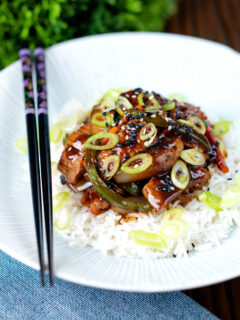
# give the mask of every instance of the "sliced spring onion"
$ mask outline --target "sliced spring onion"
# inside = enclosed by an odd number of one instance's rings
[[[178,238],[187,232],[188,228],[189,227],[187,222],[181,219],[176,219],[173,221],[167,222],[161,226],[159,233],[165,239],[174,239]]]
[[[107,109],[109,111],[115,109],[115,99],[114,99],[110,97],[105,97],[101,99],[99,106],[101,110],[105,110]]]
[[[76,126],[77,122],[76,118],[70,117],[68,118],[64,121],[59,122],[59,126],[63,131],[67,131],[68,132],[73,131]]]
[[[192,123],[191,125],[190,121],[182,119],[179,119],[178,122],[183,123],[181,124],[187,125],[191,127],[192,127]]]
[[[173,208],[171,209],[166,212],[165,213],[163,217],[163,223],[166,223],[176,219],[180,219],[182,216],[182,212],[183,210],[179,208]]]
[[[239,186],[240,186],[240,176],[238,176],[240,175],[236,176],[235,181],[236,185]]]
[[[187,186],[190,180],[189,173],[188,169],[186,165],[183,161],[179,160],[174,164],[174,165],[171,172],[171,179],[173,183],[177,188],[181,189],[185,189]]]
[[[114,98],[112,99],[117,100],[122,91],[121,89],[111,89],[107,91],[103,96],[104,98],[107,97]]]
[[[144,106],[143,96],[144,98],[144,92],[140,92],[138,95],[138,99],[137,97],[138,100],[138,104],[142,106],[143,104]]]
[[[103,113],[101,112],[97,113],[95,113],[92,117],[91,121],[93,125],[95,125],[101,128],[104,128],[109,127],[113,124],[114,120],[113,116],[110,114],[103,115]]]
[[[213,130],[212,130],[215,135],[218,136],[222,136],[228,132],[230,127],[233,123],[232,121],[225,120],[222,120],[218,121],[218,122],[214,124]]]
[[[185,96],[181,94],[177,93],[172,93],[168,95],[167,98],[167,99],[171,100],[175,99],[181,103],[185,101]]]
[[[221,142],[223,141],[219,139],[221,138],[216,138],[217,142],[217,144],[221,152],[225,159],[226,157],[227,159],[227,156],[228,154],[223,142]]]
[[[168,248],[167,247],[167,245],[163,238],[160,235],[153,233],[146,232],[142,230],[133,230],[129,232],[129,234],[130,238],[138,244],[151,248],[164,249]]]
[[[125,173],[132,174],[136,174],[145,171],[152,163],[152,157],[151,155],[146,153],[142,153],[134,156],[125,162],[123,164],[121,167],[121,171],[123,171]]]
[[[141,129],[140,134],[140,139],[144,141],[152,137],[157,131],[157,130],[156,126],[152,123],[149,123],[147,124]]]
[[[156,99],[153,95],[154,94],[145,94],[144,92],[140,92],[138,96],[138,104],[142,105],[142,106],[146,105],[145,109],[145,112],[154,113],[158,112],[160,108],[160,105]],[[151,104],[151,105],[146,104],[144,101],[144,97],[145,95],[148,99],[148,103],[150,100]]]
[[[62,213],[57,214],[57,217],[55,219],[55,224],[57,229],[60,230],[64,230],[68,228],[70,224],[70,214],[68,210],[66,209],[61,212]]]
[[[221,208],[231,208],[236,205],[240,202],[240,186],[236,186],[228,189],[223,192],[221,202],[220,204]]]
[[[88,140],[84,143],[84,147],[89,149],[100,150],[104,150],[111,149],[114,147],[115,147],[119,140],[118,134],[100,132],[102,133],[97,133],[87,139]],[[108,141],[106,144],[102,145],[97,145],[96,142],[101,139],[107,139]]]
[[[133,106],[129,100],[125,97],[123,96],[119,96],[117,102],[116,101],[116,106],[121,108],[121,109],[123,108],[128,109],[132,109],[133,107]]]
[[[182,159],[186,162],[192,165],[203,165],[205,162],[205,155],[200,151],[196,149],[186,149],[188,150],[183,150],[180,155],[181,159]]]
[[[67,202],[70,197],[70,193],[68,192],[62,192],[58,194],[53,197],[53,212],[55,213],[61,210]]]
[[[24,138],[20,138],[16,140],[16,146],[18,150],[27,154],[28,152],[27,138],[25,136]]]
[[[202,202],[209,206],[211,208],[217,211],[221,211],[222,210],[220,205],[221,199],[217,196],[207,191],[204,191],[198,195],[198,199]]]
[[[61,127],[59,123],[57,123],[53,125],[50,130],[50,140],[51,142],[56,144],[57,143],[60,141],[63,135],[63,129],[62,131]]]
[[[108,178],[109,179],[113,177],[117,171],[119,167],[120,163],[120,157],[117,155],[113,155],[107,158],[106,159],[103,165],[103,169],[105,170],[104,176]]]
[[[189,120],[190,123],[194,129],[198,132],[202,134],[205,134],[206,130],[206,126],[203,120],[197,117],[190,117]]]
[[[172,101],[170,102],[169,102],[163,105],[162,106],[163,111],[169,111],[175,108],[175,103],[176,102]]]

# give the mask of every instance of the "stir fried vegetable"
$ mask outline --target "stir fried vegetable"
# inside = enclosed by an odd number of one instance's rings
[[[187,103],[181,103],[180,99],[169,100],[154,92],[150,93],[138,88],[125,92],[111,90],[94,106],[85,122],[73,132],[62,138],[75,123],[74,119],[70,118],[53,126],[51,134],[51,141],[55,143],[64,141],[65,147],[58,165],[63,177],[62,182],[76,192],[83,191],[82,204],[90,207],[93,214],[97,215],[111,208],[122,214],[126,214],[137,211],[146,212],[152,210],[158,211],[167,207],[177,200],[180,205],[196,197],[195,190],[200,190],[207,185],[210,176],[209,165],[213,166],[217,163],[218,168],[224,173],[229,171],[225,161],[227,153],[220,137],[216,137],[211,130],[212,126],[203,112],[199,108]],[[167,211],[163,217],[162,235],[168,239],[172,239],[182,235],[187,229],[187,225],[182,219],[182,209],[177,208]],[[229,191],[223,195],[222,200],[206,191],[199,194],[199,200],[205,203],[216,210],[222,210],[221,202],[223,206],[228,206],[235,201]],[[78,188],[79,183],[85,187]],[[220,135],[225,131],[221,128]],[[135,233],[141,238],[142,234]],[[215,132],[218,127],[216,123]]]
[[[86,169],[89,176],[89,178],[95,189],[104,199],[118,207],[125,209],[127,209],[139,211],[147,211],[151,210],[151,206],[147,203],[147,201],[144,203],[138,203],[129,199],[125,198],[121,196],[117,193],[107,187],[107,186],[99,176],[96,167],[95,151],[88,149],[86,155]]]

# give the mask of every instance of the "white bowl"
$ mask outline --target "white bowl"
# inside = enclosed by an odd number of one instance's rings
[[[152,33],[121,33],[87,37],[63,43],[46,50],[50,116],[57,112],[70,98],[77,98],[87,109],[102,91],[118,87],[141,87],[151,90],[156,90],[164,95],[173,92],[185,93],[189,101],[201,106],[206,111],[230,118],[240,118],[240,61],[239,54],[225,46],[212,42],[179,35]],[[240,230],[238,229],[220,246],[210,250],[193,254],[187,259],[130,259],[106,256],[91,248],[81,249],[77,247],[71,247],[57,235],[55,235],[55,266],[56,276],[73,282],[107,289],[150,292],[194,288],[220,282],[240,275]],[[16,139],[26,135],[25,128],[22,80],[20,63],[16,62],[0,73],[0,188],[0,248],[13,257],[34,268],[38,268],[29,179],[27,168],[27,157],[16,152],[14,147]]]

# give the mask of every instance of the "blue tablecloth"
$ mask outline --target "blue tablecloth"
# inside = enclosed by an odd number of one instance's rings
[[[0,319],[7,320],[36,320],[40,319],[47,320],[73,320],[77,319],[92,320],[100,320],[104,319],[111,320],[120,319],[129,320],[147,320],[162,319],[166,320],[177,319],[205,320],[210,319],[218,319],[181,292],[163,293],[138,293],[118,292],[92,288],[56,279],[54,287],[48,287],[42,288],[40,284],[38,272],[22,264],[0,251]]]

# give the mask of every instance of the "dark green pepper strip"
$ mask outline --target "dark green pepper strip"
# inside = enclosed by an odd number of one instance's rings
[[[107,201],[112,204],[116,206],[124,209],[128,209],[136,211],[142,211],[142,212],[151,210],[152,208],[150,204],[146,201],[145,203],[138,203],[129,199],[126,199],[107,187],[107,186],[99,176],[96,167],[96,151],[94,150],[87,149],[86,156],[86,170],[89,176],[89,178],[95,190]]]
[[[174,120],[169,120],[165,118],[165,117],[158,114],[153,118],[144,116],[143,118],[145,122],[149,123],[153,123],[156,126],[164,128],[168,128],[168,126],[172,126],[173,131],[174,130],[186,138],[190,139],[189,138],[203,146],[207,151],[211,151],[212,149],[210,144],[207,138],[203,135],[197,132],[194,129]]]

